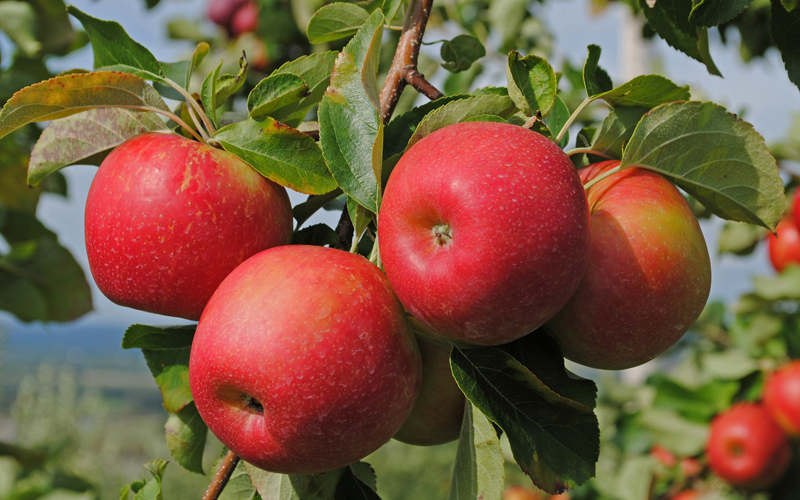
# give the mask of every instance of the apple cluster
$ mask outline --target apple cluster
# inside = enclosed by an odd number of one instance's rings
[[[699,225],[682,194],[662,176],[639,168],[617,169],[619,161],[607,161],[578,170],[556,143],[526,128],[505,123],[469,122],[443,127],[413,144],[396,164],[384,189],[377,227],[378,258],[386,272],[358,254],[320,246],[292,245],[292,211],[285,189],[259,175],[234,155],[172,134],[154,133],[138,136],[117,147],[103,162],[91,186],[86,209],[86,241],[91,271],[101,291],[120,305],[198,321],[189,364],[191,392],[199,413],[213,433],[242,459],[271,472],[312,475],[360,460],[393,437],[411,444],[432,445],[458,438],[465,400],[449,369],[449,346],[499,346],[528,335],[553,335],[567,358],[591,367],[620,370],[647,362],[674,344],[699,316],[711,287],[709,257]]]
[[[259,10],[255,0],[211,0],[208,9],[208,18],[217,25],[225,29],[230,36],[235,38],[245,33],[250,33],[255,32],[259,24]]]
[[[797,203],[797,199],[800,194],[800,190],[795,190],[792,196],[788,212],[779,223],[774,234],[768,235],[768,247],[770,260],[776,271],[780,272],[791,264],[800,265],[800,230],[796,222],[800,219],[800,204]]]

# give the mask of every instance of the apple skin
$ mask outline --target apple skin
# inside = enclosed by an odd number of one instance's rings
[[[685,490],[680,492],[671,498],[671,500],[695,500],[699,497],[699,492],[695,490]]]
[[[768,247],[770,260],[775,270],[780,272],[790,264],[800,264],[800,232],[794,220],[790,218],[784,218],[779,223],[776,229],[776,234],[772,234],[768,235]]]
[[[245,33],[250,33],[255,32],[259,24],[259,9],[254,3],[250,2],[240,7],[234,14],[231,20],[231,32],[235,38]]]
[[[466,400],[453,377],[449,363],[450,355],[449,351],[421,335],[416,335],[422,359],[423,377],[419,396],[411,413],[405,423],[395,435],[394,439],[409,444],[421,446],[431,446],[445,443],[458,439],[461,429]]]
[[[542,496],[536,492],[521,485],[511,485],[504,490],[502,500],[543,500]]]
[[[209,19],[216,24],[227,29],[230,25],[235,14],[241,7],[250,2],[250,0],[212,0],[209,5],[207,13]]]
[[[710,434],[706,449],[710,469],[718,476],[732,485],[750,491],[758,491],[766,489],[777,483],[785,473],[791,459],[791,450],[788,438],[784,432],[766,408],[761,405],[752,403],[738,403],[723,413],[714,418],[711,424]]]
[[[199,413],[214,434],[241,458],[264,470],[288,474],[314,474],[336,469],[363,458],[389,440],[408,418],[419,392],[422,375],[420,354],[402,308],[381,270],[359,255],[328,248],[294,245],[271,248],[248,259],[225,279],[202,314],[192,345],[189,368],[191,390]]]
[[[430,134],[412,146],[397,163],[387,183],[379,217],[378,231],[382,261],[387,275],[403,305],[425,325],[448,338],[479,345],[496,345],[510,342],[533,331],[555,314],[570,298],[586,269],[590,239],[588,207],[578,175],[568,157],[550,140],[522,127],[503,123],[471,122],[449,125]]]
[[[587,194],[591,211],[591,228],[592,240],[589,265],[581,283],[571,300],[546,326],[568,359],[593,368],[618,370],[640,365],[654,358],[676,343],[700,315],[710,292],[711,276],[708,250],[697,220],[683,197],[671,183],[658,174],[637,168],[629,168],[613,175],[590,187]],[[620,161],[606,161],[579,170],[584,184],[617,165]]]
[[[800,437],[800,361],[794,361],[785,365],[768,377],[763,394],[763,401],[765,406],[778,423],[789,436]]]
[[[173,134],[150,133],[135,137],[121,144],[106,157],[94,178],[87,199],[85,217],[86,246],[91,272],[100,290],[114,303],[150,312],[196,320],[214,291],[227,274],[247,258],[266,248],[290,243],[292,230],[291,204],[284,188],[266,179],[234,155]]]

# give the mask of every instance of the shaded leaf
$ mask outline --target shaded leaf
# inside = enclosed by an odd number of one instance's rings
[[[700,27],[696,28],[698,41],[697,43],[702,62],[706,65],[708,72],[713,75],[722,77],[722,74],[715,64],[711,55],[708,34],[708,29],[704,27]]]
[[[355,4],[342,2],[335,2],[326,5],[316,11],[309,21],[306,31],[310,43],[322,43],[348,37],[356,33],[364,24],[370,16],[367,11]]]
[[[639,166],[655,171],[672,179],[676,184],[698,200],[713,213],[725,219],[743,221],[773,229],[783,214],[785,205],[782,180],[779,175],[776,161],[769,152],[762,137],[750,125],[716,104],[699,102],[681,102],[661,105],[645,115],[639,123],[623,155],[621,167]]]
[[[800,299],[800,266],[794,265],[788,265],[780,274],[771,276],[757,276],[753,277],[754,292],[761,298],[772,301],[788,299],[793,300]]]
[[[217,107],[221,106],[244,85],[246,76],[249,66],[244,56],[239,58],[239,70],[236,75],[224,74],[219,76],[215,86],[216,92],[215,103]]]
[[[709,429],[707,423],[696,423],[681,417],[673,412],[661,409],[650,408],[643,410],[637,422],[650,432],[654,442],[672,451],[678,456],[694,456],[700,454],[705,448]]]
[[[720,25],[731,20],[744,11],[753,0],[694,0],[689,19],[690,22],[698,26],[711,27]]]
[[[351,198],[348,197],[347,202],[347,210],[354,228],[354,237],[356,241],[360,238],[371,222],[374,218],[374,214],[366,209]]]
[[[470,68],[474,62],[486,55],[485,48],[478,38],[471,35],[462,34],[457,36],[451,40],[445,40],[442,44],[440,51],[440,55],[444,62],[442,66],[449,71],[453,73],[461,72]]]
[[[268,472],[257,468],[245,462],[245,467],[256,489],[262,498],[270,500],[329,500],[333,498],[340,479],[344,473],[345,467],[328,472],[312,475],[287,475]]]
[[[510,97],[499,95],[482,95],[456,100],[435,109],[429,113],[425,117],[419,124],[409,140],[406,150],[424,137],[437,130],[452,124],[463,122],[473,117],[484,115],[495,115],[505,118],[517,111],[513,101]]]
[[[296,126],[303,120],[309,109],[320,102],[330,82],[334,64],[338,53],[332,51],[300,57],[281,66],[272,74],[290,73],[300,77],[308,87],[308,95],[298,102],[293,102],[269,114],[278,120],[291,126]]]
[[[529,117],[534,116],[537,111],[541,111],[543,116],[547,116],[555,103],[557,88],[556,75],[549,63],[543,58],[533,55],[522,57],[515,51],[511,51],[508,56],[506,71],[508,79],[508,94],[512,99],[519,110]]]
[[[771,33],[776,45],[780,51],[786,69],[790,80],[800,89],[800,9],[796,8],[790,11],[778,0],[772,0],[771,23]]]
[[[292,237],[292,244],[322,246],[329,246],[335,248],[339,246],[340,240],[338,235],[335,230],[325,224],[315,224],[302,229],[294,233]]]
[[[588,52],[588,56],[583,69],[583,81],[588,96],[590,97],[609,91],[614,87],[607,72],[598,65],[601,52],[601,48],[596,45],[589,45],[587,48]]]
[[[217,131],[213,138],[221,143],[225,150],[236,155],[264,176],[273,181],[297,191],[308,194],[323,194],[336,188],[336,183],[330,173],[317,143],[309,136],[266,116],[261,122],[251,119],[231,124]]]
[[[249,94],[247,102],[250,117],[255,118],[268,115],[273,111],[281,108],[291,103],[300,101],[308,93],[308,87],[301,77],[290,73],[277,73],[261,80]]]
[[[218,125],[217,115],[216,111],[218,107],[218,89],[217,85],[219,80],[219,75],[223,62],[221,61],[215,69],[206,76],[202,83],[200,95],[205,113],[214,125]]]
[[[334,500],[381,500],[374,487],[375,483],[374,472],[369,465],[359,461],[358,463],[345,467],[340,478],[334,494]],[[361,479],[366,476],[371,485]],[[366,465],[369,470],[365,471],[362,465]]]
[[[178,412],[170,414],[165,425],[166,442],[172,456],[176,462],[188,471],[203,474],[202,460],[208,428],[201,418],[194,404],[190,402]]]
[[[668,79],[658,75],[641,75],[626,83],[607,92],[599,94],[594,98],[605,100],[611,107],[642,107],[650,109],[664,103],[686,100],[690,100],[690,92],[688,86],[679,87]]]
[[[191,347],[186,348],[154,350],[141,349],[145,359],[162,395],[164,409],[172,413],[176,413],[193,401],[189,385],[189,377],[188,364]]]
[[[559,95],[556,98],[555,104],[547,120],[548,128],[557,136],[569,120],[570,112],[566,104]],[[569,130],[566,130],[558,146],[564,148],[569,142]]]
[[[177,349],[191,346],[195,330],[197,325],[173,326],[167,326],[163,327],[138,324],[134,324],[127,328],[122,339],[122,348],[127,349],[138,348],[152,350],[164,350]]]
[[[42,45],[38,39],[38,25],[35,11],[29,3],[14,1],[2,1],[0,4],[0,28],[19,49],[24,54],[29,57],[34,57],[41,51]]]
[[[38,184],[47,176],[66,166],[83,163],[88,160],[93,163],[94,158],[103,159],[107,152],[131,138],[146,132],[168,130],[162,119],[154,113],[117,108],[96,108],[49,123],[37,141],[32,151],[28,171],[28,184],[34,186]]]
[[[746,223],[728,221],[723,227],[718,236],[718,251],[720,254],[729,253],[741,256],[751,254],[759,242],[769,234],[769,231],[765,228]]]
[[[497,348],[453,348],[451,356],[451,368],[458,385],[470,401],[507,434],[515,459],[525,473],[529,475],[538,487],[550,493],[560,493],[565,489],[581,485],[593,476],[599,451],[599,430],[596,417],[589,407],[562,397],[548,388],[526,368],[507,353]]]
[[[22,89],[6,102],[0,114],[0,138],[30,123],[59,119],[94,108],[115,107],[142,110],[153,110],[170,111],[155,89],[140,78],[132,75],[116,72],[95,72],[56,77]]]
[[[224,489],[220,495],[218,500],[261,500],[261,496],[258,493],[247,471],[245,462],[240,461],[231,476]]]
[[[297,222],[297,227],[299,227],[315,213],[320,209],[343,194],[342,190],[338,188],[330,192],[322,195],[311,195],[305,202],[295,205],[292,210],[293,216]]]
[[[504,458],[497,433],[494,427],[487,417],[480,412],[475,406],[467,401],[456,457],[448,500],[472,500],[476,499],[491,500],[501,500],[504,486]]]
[[[383,126],[379,111],[380,107],[378,93],[377,72],[383,25],[383,16],[381,10],[375,10],[363,26],[351,40],[337,59],[329,90],[325,95],[318,111],[320,126],[320,141],[325,159],[334,178],[342,190],[372,212],[378,212],[380,193],[378,181],[381,177],[383,134]]]
[[[384,159],[386,159],[403,152],[417,127],[427,114],[453,101],[463,99],[469,98],[470,94],[458,94],[456,95],[446,96],[436,100],[428,102],[394,117],[385,128],[384,141]]]
[[[709,421],[713,416],[729,407],[739,389],[739,383],[732,381],[714,380],[698,387],[688,387],[662,374],[654,374],[647,383],[656,388],[655,406],[676,412],[680,415],[694,421],[705,423]]]
[[[632,107],[634,108],[620,108],[614,109],[606,116],[601,125],[594,138],[591,148],[597,151],[616,159],[622,158],[623,151],[632,136],[637,125],[648,109],[644,108]]]

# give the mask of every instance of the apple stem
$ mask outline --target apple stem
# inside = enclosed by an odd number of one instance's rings
[[[542,115],[541,110],[537,110],[537,111],[531,118],[527,120],[523,126],[525,128],[529,129],[538,121],[542,119]]]
[[[369,261],[373,263],[381,269],[382,265],[379,248],[379,243],[378,238],[376,234],[372,249],[369,257]]]
[[[590,181],[584,185],[584,190],[586,191],[594,185],[603,180],[617,173],[622,170],[622,166],[619,165],[607,171],[595,178]]]
[[[197,140],[202,143],[206,143],[206,141],[191,127],[182,120],[174,113],[157,108],[151,107],[139,107],[133,106],[127,108],[142,111],[151,111],[166,117],[170,119],[186,130]],[[114,106],[117,107],[126,107],[124,106]]]
[[[584,154],[582,153],[590,154],[604,158],[608,160],[613,160],[614,158],[602,152],[589,148],[575,148],[566,153],[568,157],[578,154]]]
[[[380,93],[381,115],[384,123],[388,123],[405,85],[413,81],[412,86],[428,97],[437,95],[441,98],[441,93],[428,83],[417,70],[417,64],[421,43],[432,7],[433,0],[410,0],[404,25],[392,63]]]
[[[175,82],[169,79],[165,79],[165,82],[171,87],[181,94],[185,99],[187,106],[194,109],[197,114],[203,121],[208,131],[208,135],[213,135],[216,131],[216,130],[213,124],[201,107],[188,91]],[[202,128],[198,125],[197,125],[198,129]]]
[[[240,459],[236,454],[229,450],[228,450],[221,462],[210,484],[202,498],[202,500],[217,500],[230,478]]]
[[[208,143],[210,138],[209,136],[203,128],[197,116],[193,110],[192,106],[187,105],[187,110],[189,114],[196,129],[203,139],[205,143]]]
[[[591,103],[594,99],[588,96],[574,111],[558,133],[554,142],[559,145],[564,136],[578,116],[583,109]]]
[[[405,71],[404,79],[406,83],[430,100],[436,100],[444,96],[444,94],[430,83],[425,78],[416,68],[410,68]]]

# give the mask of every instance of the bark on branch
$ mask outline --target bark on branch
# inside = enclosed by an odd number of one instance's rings
[[[220,465],[206,491],[201,500],[217,500],[231,476],[237,465],[240,459],[236,454],[229,450],[221,461]]]

